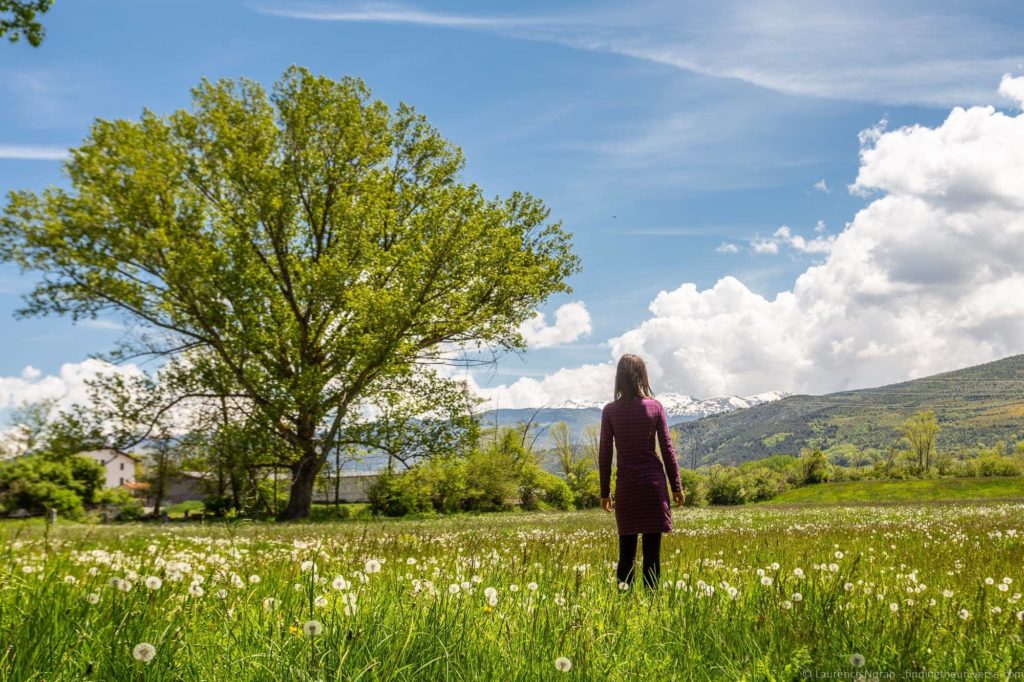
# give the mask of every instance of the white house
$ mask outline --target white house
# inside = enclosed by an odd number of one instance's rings
[[[106,474],[104,488],[116,488],[128,484],[135,484],[135,466],[139,459],[133,455],[111,448],[105,448],[96,450],[81,452],[79,456],[88,457],[100,463],[104,467]]]

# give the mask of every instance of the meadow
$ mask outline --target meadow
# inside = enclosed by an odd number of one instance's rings
[[[525,512],[440,518],[273,525],[256,522],[110,526],[9,522],[0,526],[0,678],[10,680],[630,680],[934,679],[955,674],[1003,680],[1024,670],[1024,603],[1020,602],[1024,548],[1024,503],[946,503],[897,506],[688,508],[675,510],[675,530],[663,542],[662,585],[655,591],[621,588],[614,577],[614,522],[603,511]]]
[[[995,477],[932,478],[928,479],[843,481],[817,485],[804,486],[787,490],[771,499],[771,504],[798,503],[823,504],[871,503],[893,503],[956,500],[1008,500],[1024,498],[1024,477]]]

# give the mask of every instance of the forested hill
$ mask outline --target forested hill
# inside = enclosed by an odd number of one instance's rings
[[[680,436],[680,459],[687,465],[707,463],[736,463],[782,453],[796,455],[803,446],[826,447],[850,442],[860,448],[877,448],[884,451],[898,442],[897,425],[917,411],[930,408],[935,411],[941,426],[938,447],[947,450],[984,443],[988,446],[1000,440],[1024,440],[1024,355],[1017,355],[994,362],[882,387],[847,391],[818,396],[798,395],[738,411],[707,417],[677,426]]]

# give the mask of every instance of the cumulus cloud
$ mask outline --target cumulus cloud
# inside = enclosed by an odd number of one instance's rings
[[[1016,102],[1019,106],[1024,107],[1024,76],[1013,77],[1009,74],[1004,74],[998,89],[999,94]]]
[[[116,365],[93,359],[89,359],[79,363],[64,363],[57,374],[44,375],[41,370],[27,365],[18,376],[0,377],[0,416],[12,409],[46,400],[56,400],[53,415],[74,405],[86,405],[90,403],[88,381],[104,375],[117,374],[128,376],[142,376],[142,370],[134,364]],[[0,425],[0,458],[20,452],[24,446],[24,432],[17,424]]]
[[[541,348],[561,344],[569,343],[591,332],[591,316],[582,302],[572,302],[560,306],[555,313],[554,324],[549,325],[545,315],[539,312],[532,318],[523,323],[519,330],[527,341],[530,347]]]
[[[1010,115],[988,106],[955,109],[935,128],[914,125],[886,132],[884,122],[861,134],[860,169],[850,191],[874,197],[838,234],[806,240],[784,228],[750,246],[763,252],[777,252],[782,246],[825,255],[796,279],[792,288],[769,298],[754,292],[736,277],[726,276],[705,290],[690,282],[658,294],[649,306],[650,318],[608,342],[614,359],[629,351],[645,356],[655,389],[704,396],[728,394],[748,395],[771,390],[814,393],[877,385],[932,374],[1024,352],[1024,196],[1024,114]],[[534,406],[557,398],[600,399],[608,392],[611,363],[564,369],[541,379],[525,379],[490,391]],[[1003,80],[1001,91],[1017,93],[1021,80]]]
[[[714,250],[719,253],[731,254],[735,254],[739,252],[739,248],[736,244],[732,243],[723,242]]]
[[[67,408],[76,404],[87,404],[89,400],[87,382],[99,376],[115,373],[127,376],[140,376],[144,373],[136,364],[116,365],[93,359],[88,359],[82,362],[63,364],[57,374],[45,375],[37,368],[27,365],[18,376],[0,377],[0,410],[5,410],[44,400],[56,399],[59,408]]]
[[[814,189],[821,192],[826,193],[831,193],[831,190],[828,186],[826,181],[823,177],[813,185]]]
[[[610,401],[615,372],[615,365],[611,361],[604,363],[588,364],[573,368],[564,368],[541,378],[521,377],[511,384],[482,388],[471,374],[466,378],[470,388],[487,401],[477,409],[516,408],[554,406],[568,399]]]
[[[794,233],[790,227],[785,225],[781,226],[768,238],[759,237],[751,240],[750,251],[756,254],[777,254],[785,247],[802,254],[825,254],[830,251],[837,235],[824,235],[825,227],[823,220],[818,222],[814,229],[820,236],[809,239]]]

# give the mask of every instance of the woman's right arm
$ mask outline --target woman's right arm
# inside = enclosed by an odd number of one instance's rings
[[[602,499],[606,499],[610,497],[610,486],[611,468],[613,449],[613,433],[611,421],[606,406],[602,411],[599,447],[599,469],[600,495]]]

